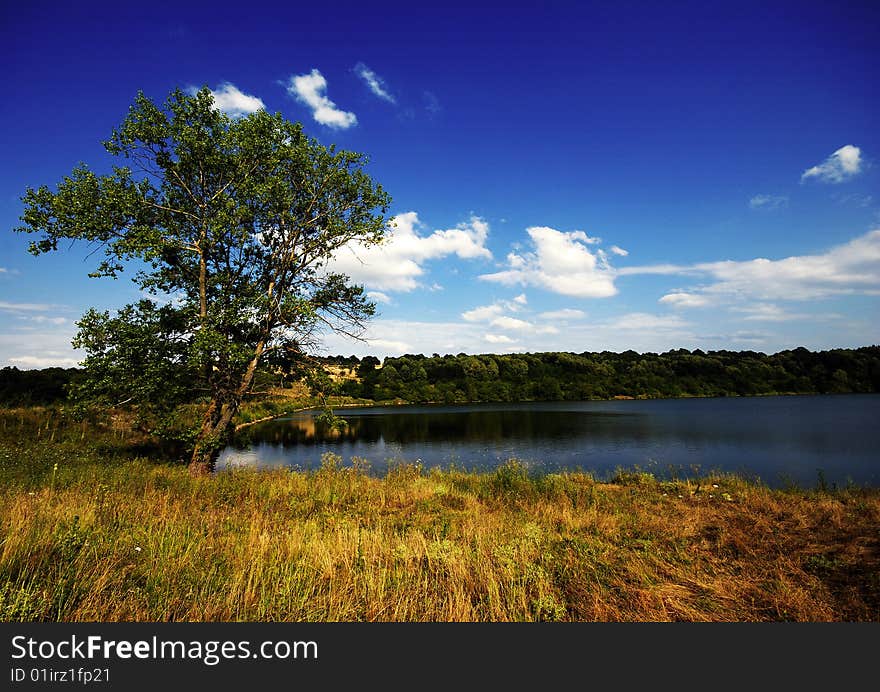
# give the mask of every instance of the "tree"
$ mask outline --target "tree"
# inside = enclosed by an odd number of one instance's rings
[[[276,362],[301,359],[319,342],[321,330],[328,328],[358,337],[375,308],[358,285],[327,269],[331,255],[352,240],[369,246],[383,240],[389,196],[364,171],[365,156],[325,146],[303,134],[301,125],[262,111],[234,120],[216,108],[209,88],[190,96],[176,89],[160,107],[140,92],[122,123],[103,146],[125,164],[100,177],[81,164],[52,191],[47,186],[26,189],[21,231],[40,235],[29,247],[34,255],[56,250],[61,239],[85,241],[103,250],[103,259],[91,276],[117,277],[128,264],[139,266],[133,281],[156,298],[124,307],[116,316],[91,310],[81,319],[75,345],[85,348],[86,390],[99,400],[131,403],[148,409],[167,410],[199,391],[208,405],[194,435],[190,468],[196,474],[210,471],[233,426],[232,420],[251,388],[258,364],[270,353]]]

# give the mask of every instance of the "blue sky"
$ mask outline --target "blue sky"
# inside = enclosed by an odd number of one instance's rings
[[[89,307],[114,308],[140,297],[130,280],[87,279],[96,262],[80,245],[34,259],[26,253],[28,237],[15,233],[25,187],[56,183],[81,161],[104,173],[112,163],[99,144],[123,118],[138,89],[160,101],[175,87],[210,86],[222,108],[235,115],[260,107],[298,121],[319,141],[370,155],[369,173],[391,193],[396,224],[381,252],[352,247],[335,262],[369,290],[380,308],[363,344],[328,335],[324,353],[391,355],[405,353],[715,349],[773,351],[800,346],[816,349],[880,344],[880,133],[878,107],[880,4],[865,2],[810,3],[476,2],[217,5],[204,3],[8,3],[0,11],[5,94],[0,111],[0,366],[74,365],[83,355],[70,349],[76,319]]]

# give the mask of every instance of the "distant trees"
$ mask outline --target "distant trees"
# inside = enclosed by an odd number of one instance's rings
[[[513,401],[602,399],[619,396],[652,398],[690,396],[740,396],[794,393],[880,392],[880,347],[872,346],[858,349],[843,349],[820,352],[797,349],[770,355],[749,351],[691,351],[681,349],[661,354],[636,352],[568,353],[555,352],[513,354],[406,356],[386,358],[381,368],[364,360],[358,368],[361,383],[347,383],[345,393],[379,399],[402,399],[415,402]]]
[[[407,355],[384,359],[335,356],[317,359],[323,363],[355,371],[356,378],[340,378],[332,386],[332,393],[378,400],[402,399],[413,402],[461,403],[472,401],[498,402],[605,399],[620,396],[644,398],[698,396],[746,396],[775,394],[874,393],[880,392],[880,346],[813,352],[801,348],[770,355],[748,351],[689,351],[681,349],[664,353],[563,353],[557,352],[498,355]],[[63,385],[80,371],[56,368],[42,371],[20,371],[8,367],[0,372],[0,403],[21,402],[39,403],[62,393]],[[271,380],[271,371],[263,370],[257,376]]]
[[[15,367],[5,367],[0,370],[0,406],[22,406],[51,404],[66,399],[69,386],[82,376],[82,371],[75,368],[67,368],[55,367],[38,370],[20,370]]]

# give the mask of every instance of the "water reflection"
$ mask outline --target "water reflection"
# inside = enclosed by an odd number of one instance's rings
[[[393,460],[422,461],[427,466],[456,466],[484,471],[515,457],[540,470],[582,469],[604,476],[619,467],[642,467],[661,475],[693,469],[735,471],[777,485],[787,482],[813,484],[819,468],[830,482],[877,483],[878,465],[876,420],[880,420],[880,395],[848,396],[551,403],[500,405],[429,406],[359,409],[342,409],[336,412],[349,423],[343,430],[330,429],[308,412],[246,428],[220,458],[220,467],[231,465],[316,467],[324,451],[333,451],[348,461],[353,455],[367,459],[378,473]]]

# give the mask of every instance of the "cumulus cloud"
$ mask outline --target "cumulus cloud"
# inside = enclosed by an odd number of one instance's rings
[[[501,316],[491,320],[491,325],[496,327],[513,330],[528,331],[533,329],[533,325],[526,321],[506,316]]]
[[[484,335],[484,340],[490,343],[495,344],[509,344],[516,343],[516,340],[509,337],[509,336],[488,333]]]
[[[216,108],[235,118],[244,116],[266,108],[263,101],[257,97],[243,93],[233,84],[227,82],[222,84],[215,90],[211,90],[214,100]]]
[[[392,303],[391,298],[386,294],[380,291],[369,291],[365,294],[368,298],[377,303],[388,304]]]
[[[496,302],[495,304],[478,307],[462,313],[460,317],[469,322],[481,322],[490,320],[501,315],[504,311],[504,307]]]
[[[347,129],[357,124],[357,119],[354,113],[341,110],[326,96],[327,82],[319,70],[313,69],[310,73],[292,76],[287,87],[288,93],[298,101],[311,109],[314,120],[320,124],[337,129]]]
[[[502,314],[506,311],[515,312],[521,311],[527,304],[527,298],[525,294],[521,294],[510,300],[499,300],[489,305],[477,307],[462,313],[462,318],[470,322],[475,322],[488,321]]]
[[[859,173],[862,166],[861,151],[858,147],[851,145],[845,145],[829,156],[825,161],[806,170],[801,177],[802,182],[813,177],[821,182],[836,183],[841,183]]]
[[[787,196],[781,195],[758,194],[752,197],[749,201],[749,207],[754,210],[772,210],[781,208],[787,206],[789,199]]]
[[[380,291],[410,291],[420,286],[420,277],[425,273],[424,264],[428,261],[454,255],[462,259],[491,259],[491,253],[485,245],[490,227],[482,218],[474,217],[452,229],[436,230],[428,235],[421,235],[422,225],[416,212],[406,212],[395,217],[386,232],[386,239],[380,245],[366,246],[358,242],[351,243],[337,251],[329,265],[327,270],[348,275],[356,282]]]
[[[552,326],[544,325],[536,325],[530,322],[508,316],[501,316],[491,320],[490,325],[497,328],[514,331],[543,334],[553,334],[558,333],[558,329]]]
[[[688,308],[695,307],[703,307],[709,304],[708,300],[705,296],[684,292],[672,292],[661,297],[658,302],[670,305],[674,307]]]
[[[630,253],[628,251],[616,245],[612,245],[609,249],[613,254],[624,257]]]
[[[605,253],[600,250],[594,252],[588,246],[600,242],[598,238],[592,238],[582,231],[563,232],[549,227],[531,227],[527,230],[534,251],[525,253],[511,252],[507,257],[507,270],[481,275],[481,279],[508,285],[527,285],[536,286],[560,294],[578,297],[608,297],[618,293],[614,283],[615,272],[608,263]]]
[[[359,62],[354,69],[355,73],[361,78],[374,95],[393,104],[396,103],[396,99],[387,89],[384,80],[362,62]]]

